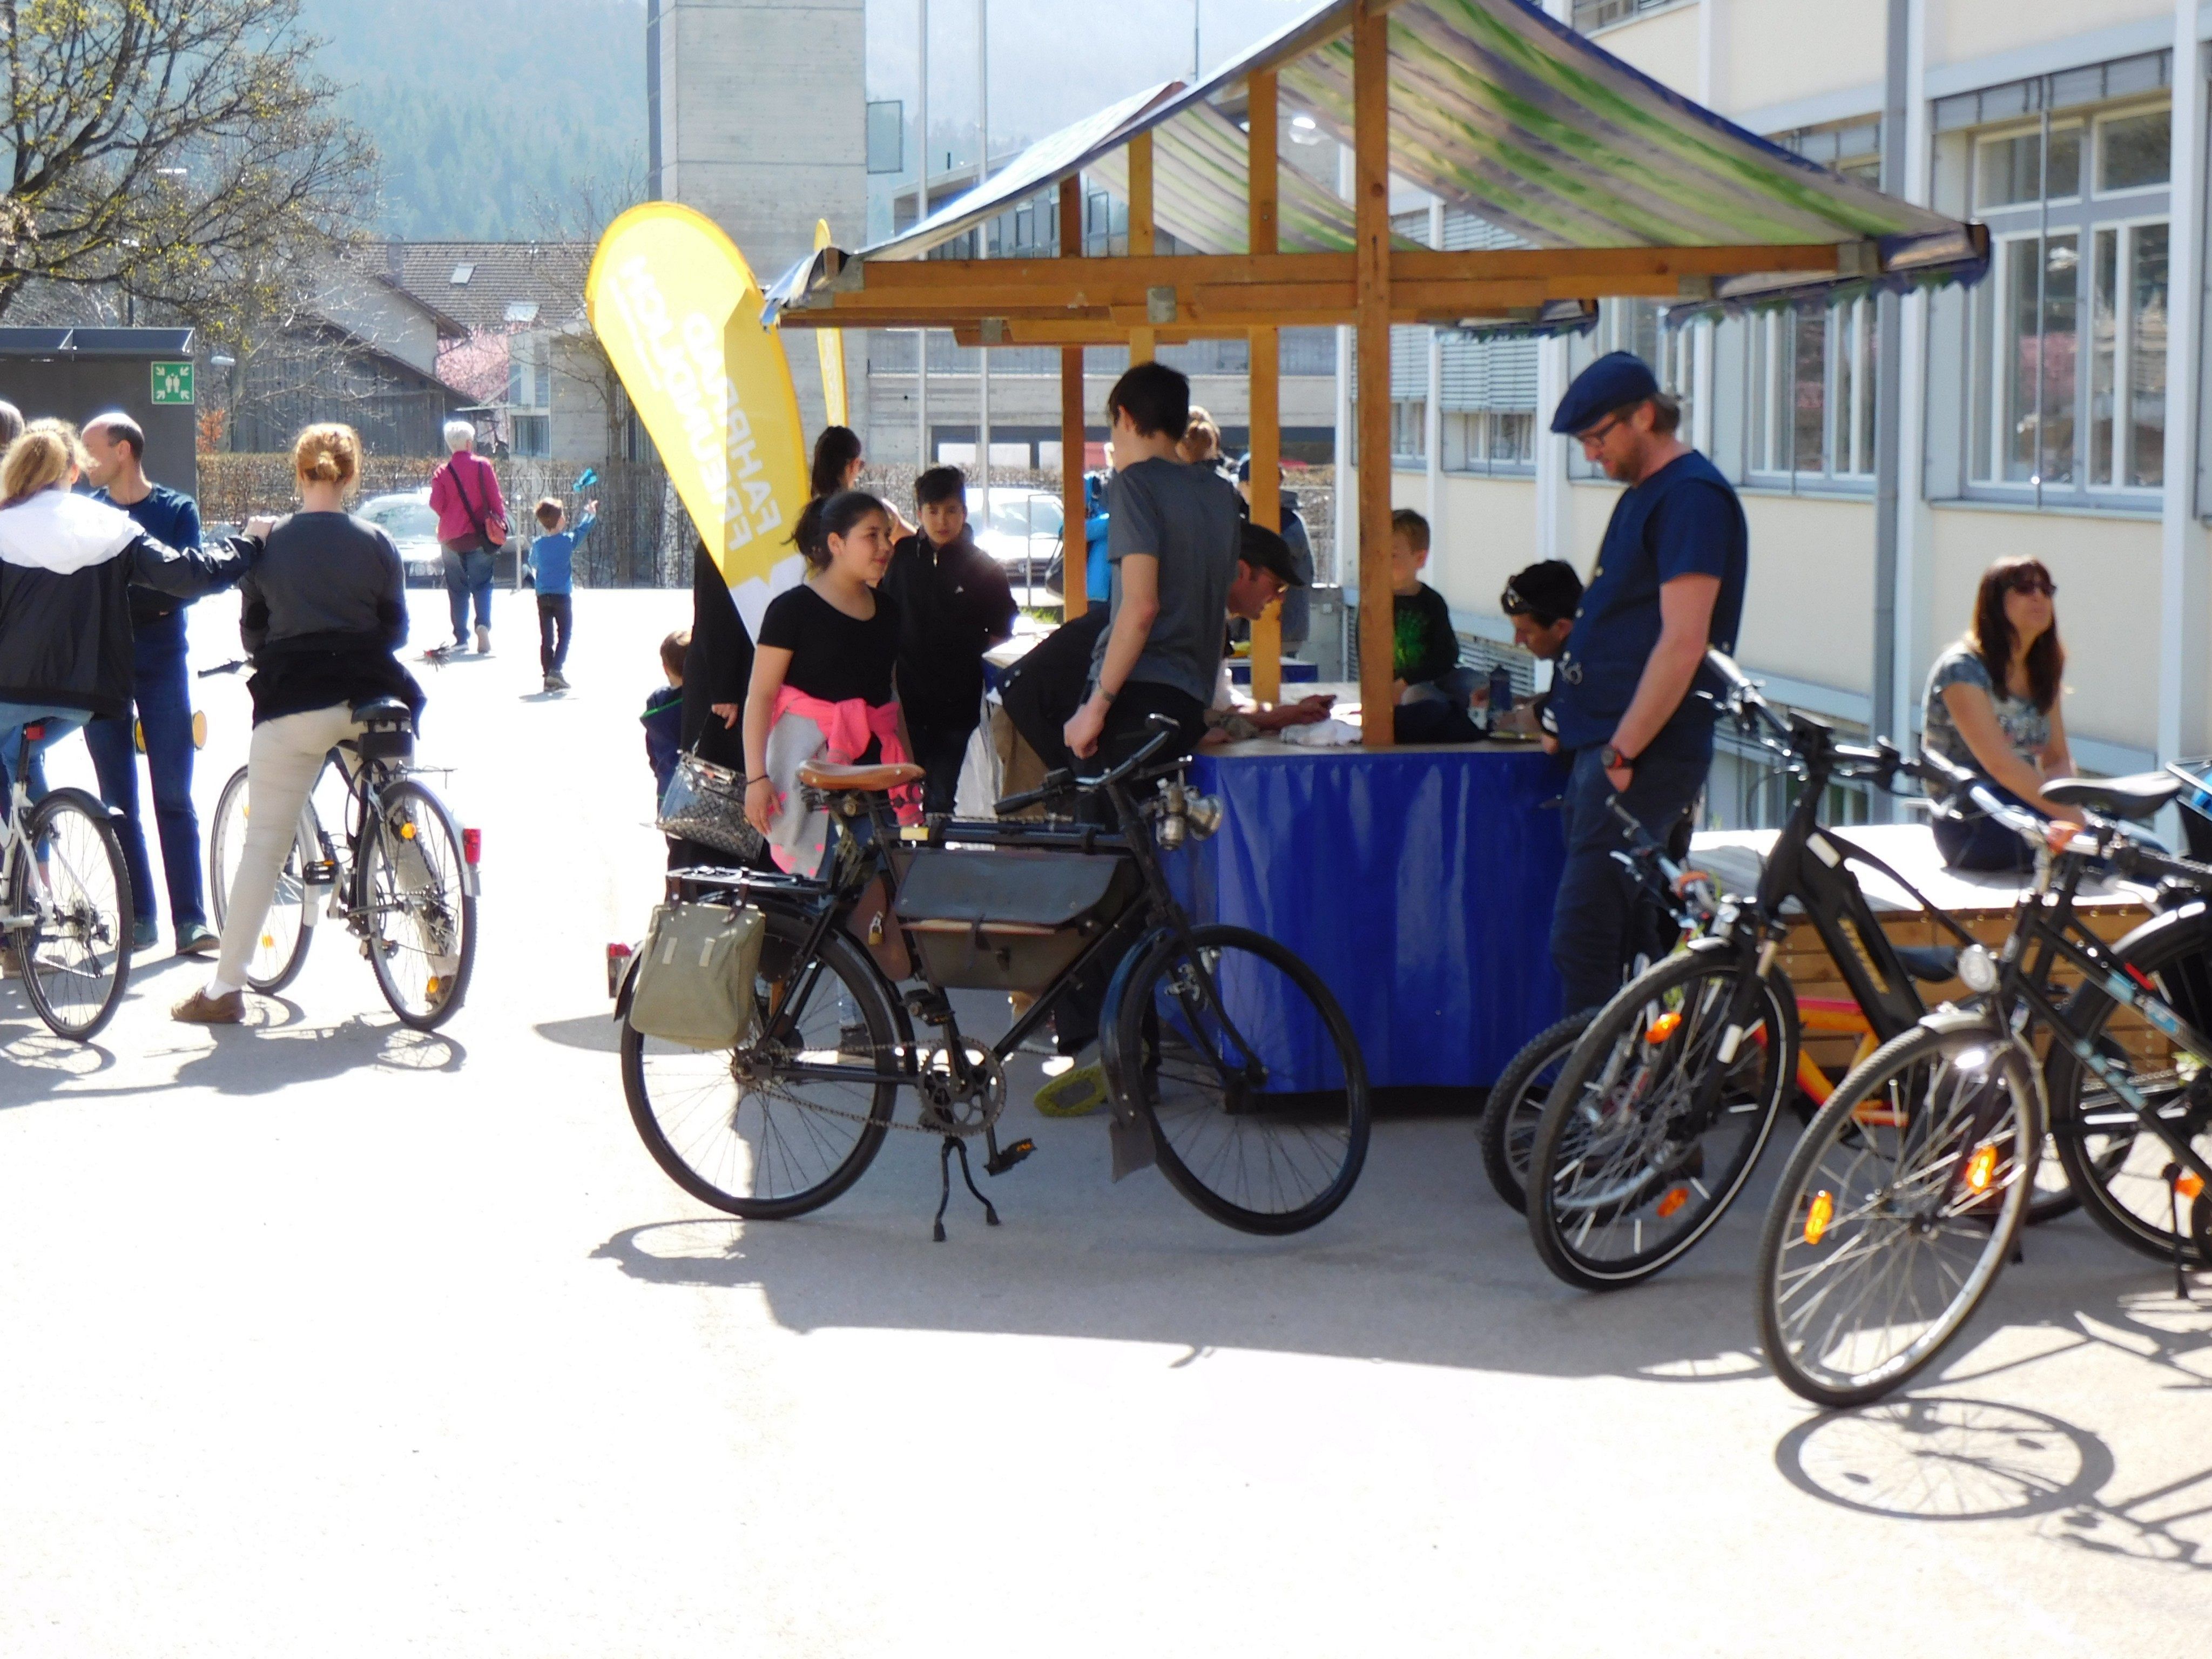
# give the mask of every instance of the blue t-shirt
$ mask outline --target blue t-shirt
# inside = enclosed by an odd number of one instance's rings
[[[173,550],[186,550],[198,548],[203,541],[201,522],[193,497],[155,483],[144,499],[120,508],[150,538]],[[149,588],[132,586],[129,591],[129,606],[134,629],[143,629],[179,611],[189,603]],[[116,506],[106,489],[94,490],[94,499]]]
[[[1709,629],[1709,642],[1733,653],[1740,622],[1747,568],[1747,527],[1735,490],[1706,457],[1692,450],[1622,494],[1608,524],[1598,559],[1554,676],[1551,701],[1562,749],[1574,750],[1607,742],[1630,703],[1662,629],[1660,586],[1688,574],[1716,576],[1721,580]],[[1711,757],[1714,708],[1697,693],[1718,685],[1703,669],[1679,708],[1644,752],[1691,760]]]
[[[528,562],[537,591],[542,594],[569,594],[573,589],[573,556],[575,549],[596,525],[596,516],[588,514],[572,529],[538,536],[530,547]]]

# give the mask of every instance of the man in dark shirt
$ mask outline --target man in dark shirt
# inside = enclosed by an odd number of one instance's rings
[[[951,813],[966,749],[979,720],[984,684],[983,653],[1011,636],[1018,611],[1007,578],[995,562],[975,547],[967,531],[964,475],[950,465],[928,468],[915,481],[920,532],[896,543],[880,587],[893,598],[901,617],[896,685],[916,763],[925,768],[924,806],[926,813]]]
[[[113,817],[131,882],[136,950],[149,950],[158,939],[157,901],[139,810],[134,724],[143,733],[176,949],[179,955],[210,955],[220,945],[205,916],[199,833],[191,793],[194,755],[193,721],[188,688],[185,603],[136,586],[128,595],[134,636],[134,705],[118,716],[92,720],[85,729],[101,793]],[[82,430],[96,496],[125,510],[149,536],[173,548],[194,549],[202,542],[199,516],[192,497],[149,481],[143,468],[145,434],[132,417],[118,411],[96,416]]]
[[[1604,1003],[1620,986],[1634,904],[1631,878],[1611,855],[1622,836],[1607,806],[1613,794],[1662,842],[1692,807],[1711,764],[1713,706],[1696,696],[1707,646],[1734,651],[1747,572],[1747,527],[1739,500],[1717,467],[1679,439],[1680,409],[1639,358],[1619,351],[1600,358],[1575,380],[1558,409],[1551,429],[1574,437],[1610,477],[1629,486],[1617,503],[1557,669],[1549,707],[1561,751],[1572,758],[1566,803],[1567,860],[1555,908],[1551,949],[1572,1012]]]

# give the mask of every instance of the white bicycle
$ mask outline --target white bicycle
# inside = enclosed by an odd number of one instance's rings
[[[63,787],[32,804],[28,784],[33,749],[45,737],[43,726],[34,721],[24,728],[16,776],[7,780],[10,808],[0,830],[0,953],[13,957],[33,1007],[49,1029],[63,1037],[87,1042],[106,1024],[121,1000],[130,972],[132,938],[127,904],[131,890],[125,858],[105,805],[85,791]]]

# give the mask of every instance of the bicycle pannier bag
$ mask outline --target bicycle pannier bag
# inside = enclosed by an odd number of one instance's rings
[[[1141,890],[1140,878],[1129,860],[1109,855],[1018,849],[981,851],[931,849],[916,852],[899,887],[896,914],[913,935],[933,978],[945,987],[1030,991],[1043,990],[1128,908]]]
[[[627,1021],[642,1034],[707,1050],[732,1048],[752,1036],[756,1014],[755,981],[763,951],[765,922],[758,908],[680,902],[657,907],[639,963]]]

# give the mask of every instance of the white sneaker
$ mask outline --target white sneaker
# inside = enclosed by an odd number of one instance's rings
[[[490,654],[490,637],[488,627],[479,626],[475,632],[475,648],[477,654]]]

